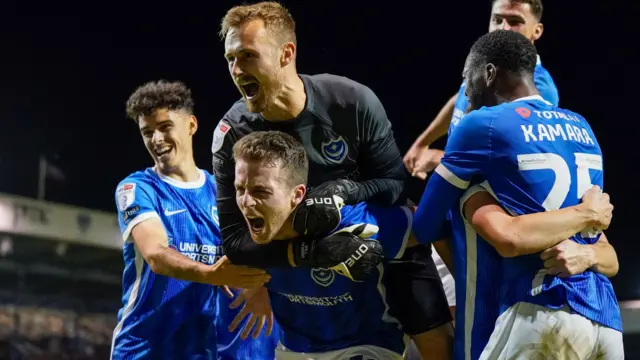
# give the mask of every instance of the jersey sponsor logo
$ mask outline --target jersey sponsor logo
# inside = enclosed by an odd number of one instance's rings
[[[335,273],[331,270],[320,268],[312,268],[310,272],[311,277],[314,282],[319,285],[323,287],[328,287],[334,282],[335,278]]]
[[[333,163],[341,164],[348,154],[348,146],[345,140],[341,136],[336,139],[333,139],[326,142],[323,142],[321,147],[322,153],[327,160]]]
[[[211,149],[212,153],[216,153],[221,149],[224,142],[224,139],[231,127],[226,121],[223,120],[218,123],[213,135],[212,147]]]
[[[124,211],[128,209],[133,203],[135,199],[135,193],[136,183],[125,183],[120,186],[116,191],[117,195],[117,200],[120,211]]]
[[[186,211],[186,209],[182,209],[176,210],[171,211],[167,209],[164,210],[164,215],[166,216],[170,216],[181,213]]]
[[[530,109],[522,107],[520,107],[515,109],[516,113],[517,113],[525,119],[530,117],[531,113]]]
[[[219,217],[218,210],[217,206],[212,206],[211,212],[212,218],[216,225],[219,226],[220,226],[219,221]]]
[[[324,307],[334,306],[348,302],[353,301],[353,299],[349,292],[347,292],[337,296],[326,296],[324,297],[308,296],[296,294],[292,294],[279,292],[279,294],[285,297],[292,303],[296,303],[313,306],[326,306]]]
[[[169,237],[169,248],[179,252],[194,261],[209,265],[212,265],[220,259],[223,255],[223,251],[222,246],[213,245],[190,242],[176,242],[173,237]]]

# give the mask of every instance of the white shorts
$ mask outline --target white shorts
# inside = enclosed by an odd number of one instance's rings
[[[445,293],[450,307],[456,306],[455,289],[455,283],[454,278],[432,244],[432,256],[442,282]]]
[[[556,310],[528,303],[517,303],[510,308],[497,319],[495,328],[486,347],[481,355],[479,360],[500,360],[504,359],[515,360],[561,359],[576,360],[613,360],[624,359],[623,340],[621,332],[602,326],[587,319],[580,315],[571,313],[568,307]]]
[[[345,349],[321,353],[299,353],[288,350],[280,343],[279,343],[275,350],[275,359],[278,360],[404,360],[401,355],[387,349],[371,345],[351,347]]]

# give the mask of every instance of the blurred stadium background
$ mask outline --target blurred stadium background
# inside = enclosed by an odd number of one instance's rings
[[[0,359],[59,360],[65,359],[100,360],[108,359],[113,331],[120,298],[122,265],[120,236],[115,214],[45,202],[22,197],[0,194]]]

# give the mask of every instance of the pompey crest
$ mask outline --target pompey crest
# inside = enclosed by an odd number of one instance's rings
[[[323,142],[321,148],[323,156],[330,162],[337,164],[341,164],[348,154],[348,146],[345,140],[341,136],[336,139],[331,140],[326,142]]]
[[[314,282],[319,285],[325,287],[330,286],[334,282],[335,278],[335,273],[331,270],[320,268],[311,268],[311,277]]]

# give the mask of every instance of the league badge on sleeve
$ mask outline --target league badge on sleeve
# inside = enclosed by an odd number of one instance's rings
[[[336,139],[333,139],[326,142],[322,142],[321,150],[325,158],[330,162],[338,164],[342,163],[348,154],[348,146],[345,140],[340,136]]]
[[[136,183],[126,183],[117,188],[117,200],[120,211],[124,211],[132,205],[135,199],[135,191]]]
[[[216,153],[221,149],[224,142],[224,139],[231,127],[226,121],[222,120],[218,124],[214,132],[213,137],[212,145],[211,149],[212,153]]]
[[[212,218],[213,220],[217,226],[220,226],[219,221],[219,217],[218,210],[217,206],[212,206],[211,212],[212,214]]]

